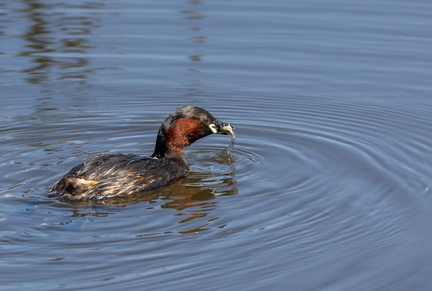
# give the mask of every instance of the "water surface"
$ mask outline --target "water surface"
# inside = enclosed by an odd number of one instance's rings
[[[431,179],[432,73],[431,4],[424,1],[368,1],[349,3],[342,1],[245,1],[186,1],[75,1],[71,4],[54,1],[0,1],[0,109],[0,182],[0,287],[5,290],[90,289],[141,289],[143,285],[162,290],[427,290],[431,289]],[[229,136],[210,136],[192,145],[186,152],[190,167],[189,176],[137,198],[112,205],[73,205],[49,197],[49,188],[69,169],[89,157],[103,153],[151,154],[159,125],[173,108],[189,104],[201,106],[223,121],[236,126],[236,143],[231,152],[225,150],[230,142]]]

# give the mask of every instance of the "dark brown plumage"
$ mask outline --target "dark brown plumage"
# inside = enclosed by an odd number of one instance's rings
[[[167,184],[171,180],[185,176],[188,171],[188,167],[183,148],[212,133],[229,134],[234,135],[231,126],[220,122],[204,109],[193,106],[185,106],[174,110],[161,125],[157,137],[154,153],[149,157],[143,157],[131,154],[106,154],[91,158],[73,168],[54,185],[51,191],[58,194],[62,198],[78,201],[83,200],[95,200],[116,197],[124,197]]]

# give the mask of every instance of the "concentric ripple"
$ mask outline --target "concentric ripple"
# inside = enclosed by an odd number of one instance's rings
[[[75,258],[66,257],[76,263],[86,261],[86,255],[78,251],[93,244],[100,245],[99,256],[114,255],[133,267],[138,259],[153,260],[145,255],[135,256],[154,252],[160,242],[164,248],[157,260],[158,267],[187,259],[212,262],[213,266],[225,266],[226,256],[219,255],[226,249],[236,251],[230,260],[234,263],[248,257],[265,261],[270,271],[285,268],[285,260],[268,260],[255,254],[288,254],[293,276],[311,257],[319,261],[306,265],[312,268],[326,266],[331,273],[344,274],[343,264],[336,264],[334,259],[346,262],[345,257],[358,263],[365,257],[392,260],[392,254],[406,248],[427,249],[418,233],[428,212],[430,179],[426,156],[432,154],[426,136],[431,124],[427,109],[406,104],[349,102],[333,104],[315,97],[293,96],[284,99],[272,98],[266,106],[254,106],[260,102],[251,96],[249,105],[233,108],[202,105],[220,119],[234,125],[237,138],[234,147],[229,150],[230,136],[213,135],[199,141],[185,150],[191,169],[189,175],[168,185],[132,198],[109,201],[104,205],[73,205],[47,197],[49,188],[60,175],[85,158],[101,153],[126,152],[149,154],[153,150],[154,134],[167,110],[174,106],[163,105],[147,114],[144,122],[140,112],[132,110],[136,103],[122,104],[133,113],[120,122],[111,118],[115,111],[89,117],[66,116],[65,124],[57,123],[60,134],[51,134],[51,127],[40,126],[34,133],[45,137],[45,143],[34,143],[24,122],[20,129],[10,128],[13,138],[4,141],[13,145],[28,144],[35,156],[29,156],[27,147],[15,147],[3,161],[2,166],[17,169],[9,175],[16,183],[2,192],[3,202],[17,208],[15,221],[27,220],[30,214],[35,223],[24,232],[15,234],[12,227],[5,228],[2,235],[18,245],[29,237],[38,238],[30,251],[49,258],[52,248],[61,254],[63,249],[72,249]],[[198,238],[196,248],[186,244],[179,255],[177,243],[187,243],[189,236]],[[273,272],[268,280],[283,281],[282,272]],[[197,276],[205,276],[205,270],[191,266]],[[250,268],[239,271],[238,276],[247,276],[248,272],[259,272]],[[45,174],[43,180],[38,182],[34,171]],[[5,223],[15,216],[10,214],[0,217]],[[398,260],[410,261],[413,257],[401,255]],[[24,165],[13,161],[22,161],[25,157],[28,164]],[[79,131],[86,122],[86,132]],[[64,241],[59,247],[57,237]],[[86,233],[92,234],[91,243],[88,237]],[[26,177],[21,184],[19,177]],[[229,103],[221,98],[221,104]],[[45,162],[48,155],[51,163]],[[155,283],[164,284],[155,278]],[[25,204],[19,196],[25,197]]]
[[[234,116],[240,116],[245,119],[235,121],[238,139],[233,153],[236,171],[235,179],[238,189],[249,189],[242,199],[253,197],[259,201],[251,207],[246,201],[247,207],[236,200],[236,206],[248,213],[259,213],[259,221],[252,219],[241,223],[243,228],[259,229],[276,225],[289,228],[294,221],[307,221],[304,236],[310,238],[311,224],[324,228],[339,228],[337,235],[326,238],[332,241],[350,242],[376,234],[375,238],[389,242],[391,237],[404,235],[403,228],[412,223],[408,213],[414,208],[422,206],[418,202],[428,188],[428,174],[407,169],[408,162],[422,163],[419,157],[424,156],[427,143],[420,132],[426,131],[429,120],[427,111],[398,104],[386,104],[366,105],[359,102],[340,104],[313,102],[303,95],[301,99],[284,100],[283,109],[265,114],[265,108],[244,108],[239,112],[229,112]],[[259,120],[246,119],[246,111],[248,116],[259,116]],[[405,149],[407,140],[416,146]],[[325,238],[316,235],[316,241],[326,242]],[[279,219],[288,217],[281,226]],[[260,109],[260,114],[254,112]]]

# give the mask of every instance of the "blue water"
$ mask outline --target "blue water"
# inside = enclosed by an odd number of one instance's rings
[[[432,62],[432,3],[421,1],[255,1],[89,1],[35,1],[0,1],[0,234],[0,290],[112,289],[197,290],[430,290],[432,267],[431,192]],[[202,106],[222,121],[234,124],[237,138],[233,150],[226,151],[231,139],[227,136],[211,136],[197,142],[185,151],[191,168],[188,177],[134,199],[111,205],[73,205],[49,197],[50,186],[73,166],[96,154],[121,152],[149,155],[153,150],[157,129],[172,109],[187,104]]]

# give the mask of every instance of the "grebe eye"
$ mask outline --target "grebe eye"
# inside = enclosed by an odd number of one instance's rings
[[[208,117],[204,117],[203,120],[205,123],[209,123],[210,121]]]

